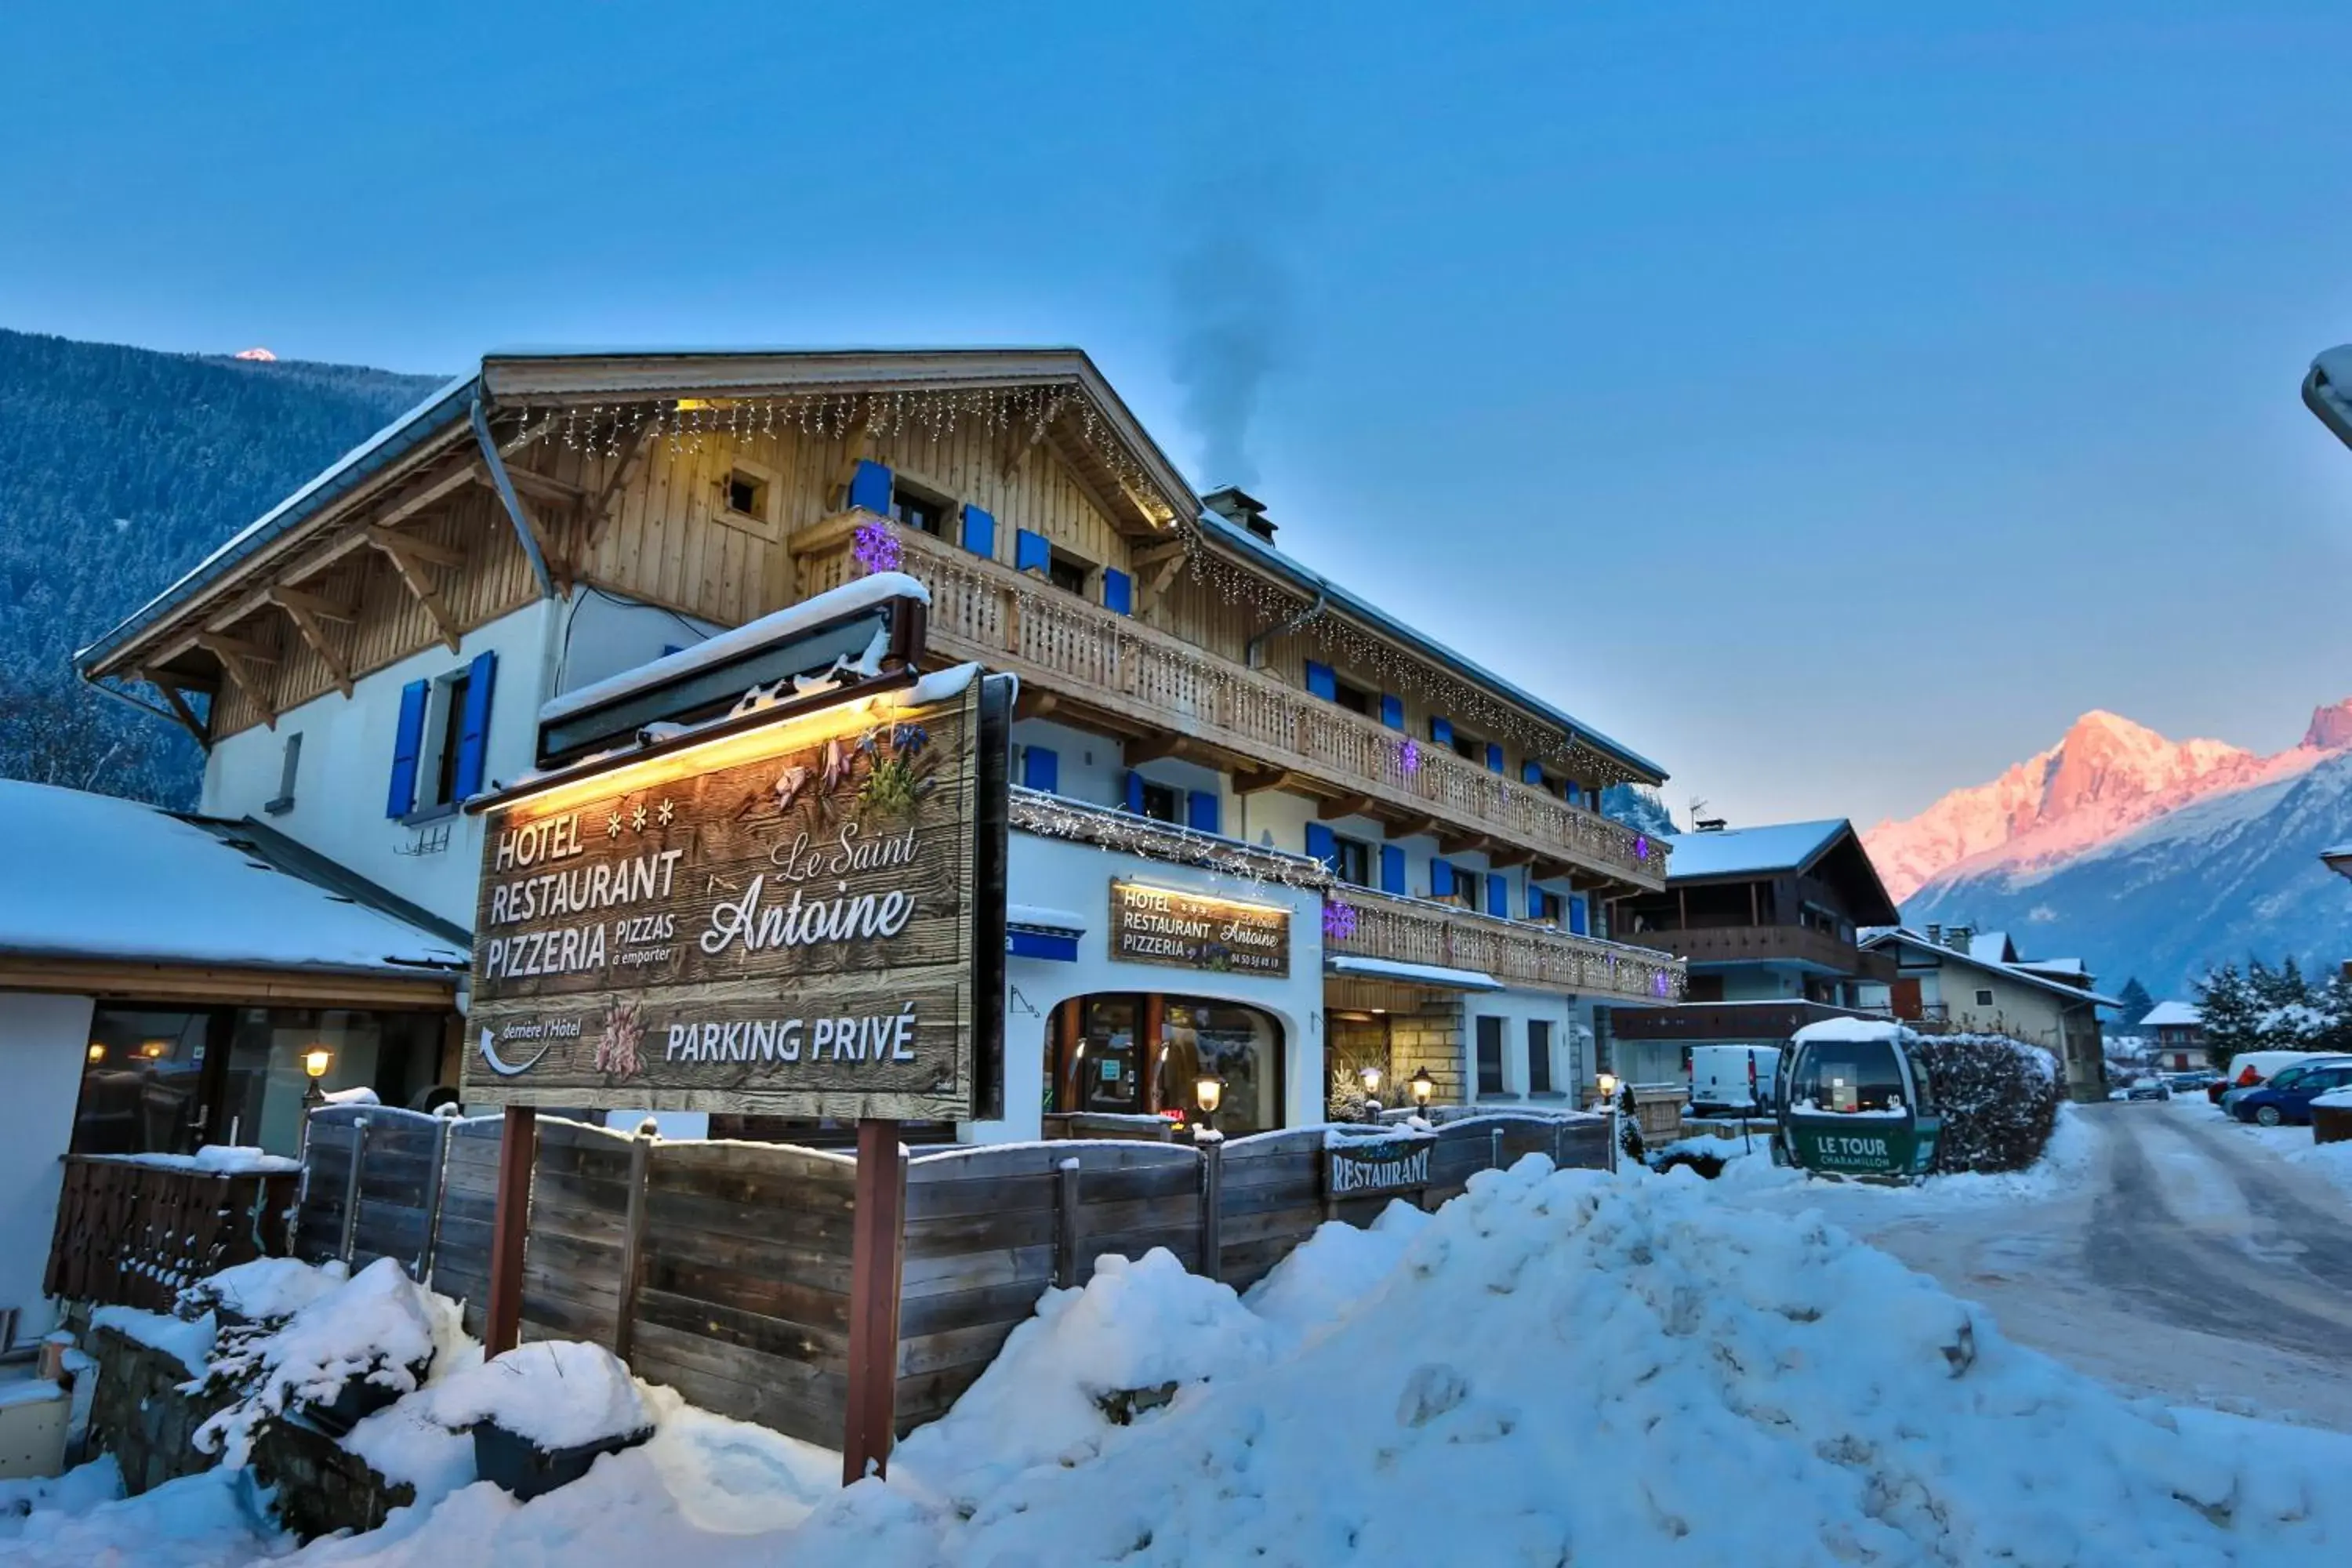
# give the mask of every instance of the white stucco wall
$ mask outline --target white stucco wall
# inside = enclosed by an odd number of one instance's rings
[[[1034,1140],[1041,1136],[1045,1075],[1046,1022],[1054,1005],[1066,998],[1101,992],[1154,992],[1224,1000],[1259,1007],[1280,1021],[1284,1034],[1285,1124],[1298,1125],[1322,1121],[1324,1040],[1320,900],[1315,893],[1248,881],[1017,831],[1010,837],[1008,885],[1010,903],[1066,910],[1085,918],[1076,963],[1015,958],[1008,963],[1004,1118],[970,1124],[963,1136],[982,1142]],[[1290,973],[1281,979],[1111,961],[1108,952],[1109,887],[1113,879],[1128,879],[1181,891],[1286,906],[1292,910]]]
[[[0,1108],[0,1306],[19,1309],[18,1343],[37,1338],[55,1325],[54,1307],[42,1297],[42,1284],[61,1185],[60,1156],[68,1150],[94,1007],[90,997],[0,991],[0,1066],[10,1089]]]

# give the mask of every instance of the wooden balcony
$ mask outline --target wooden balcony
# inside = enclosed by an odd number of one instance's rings
[[[1629,1041],[1721,1042],[1763,1043],[1787,1040],[1807,1025],[1840,1018],[1885,1019],[1886,1014],[1797,999],[1738,1003],[1686,1002],[1676,1007],[1622,1011],[1612,1014],[1612,1030],[1618,1039]]]
[[[1661,1003],[1680,1001],[1686,992],[1684,964],[1651,950],[1570,933],[1547,926],[1511,921],[1437,902],[1393,897],[1337,883],[1325,895],[1353,910],[1352,930],[1346,917],[1326,922],[1325,955],[1363,957],[1484,973],[1507,984],[1569,992],[1599,999]]]
[[[1080,711],[1093,711],[1138,735],[1178,735],[1199,752],[1233,767],[1239,788],[1287,784],[1385,821],[1394,832],[1433,831],[1448,853],[1483,849],[1584,888],[1664,889],[1669,850],[1659,840],[1432,745],[1418,747],[1416,768],[1405,772],[1401,754],[1404,735],[1263,673],[920,532],[897,528],[905,570],[932,594],[928,636],[936,653],[1015,672],[1032,691],[1051,692]],[[807,531],[794,545],[803,597],[839,585],[859,574],[849,552],[856,527],[877,519],[853,511]]]
[[[1696,965],[1774,963],[1798,965],[1842,976],[1890,984],[1895,977],[1895,964],[1889,954],[1866,952],[1829,933],[1803,926],[1767,925],[1703,928],[1679,931],[1631,932],[1622,935],[1626,942],[1671,952]]]

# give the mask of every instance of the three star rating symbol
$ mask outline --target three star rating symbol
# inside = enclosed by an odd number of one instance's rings
[[[662,827],[671,826],[676,816],[676,807],[671,800],[665,796],[651,814],[641,801],[631,808],[625,817],[618,807],[609,813],[605,830],[609,838],[618,838],[625,826],[637,832],[645,831],[650,820]]]

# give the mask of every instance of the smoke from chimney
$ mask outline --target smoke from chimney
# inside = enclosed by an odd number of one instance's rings
[[[1176,329],[1171,372],[1184,393],[1183,413],[1201,444],[1201,479],[1211,484],[1247,486],[1259,477],[1251,449],[1252,428],[1270,374],[1286,362],[1291,344],[1295,293],[1289,268],[1272,247],[1240,226],[1222,223],[1178,258],[1170,275]]]

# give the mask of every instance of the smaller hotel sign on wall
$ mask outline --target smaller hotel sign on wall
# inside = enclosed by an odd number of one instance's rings
[[[1290,910],[1283,908],[1188,893],[1123,880],[1110,883],[1109,956],[1115,960],[1283,978],[1290,973]]]

